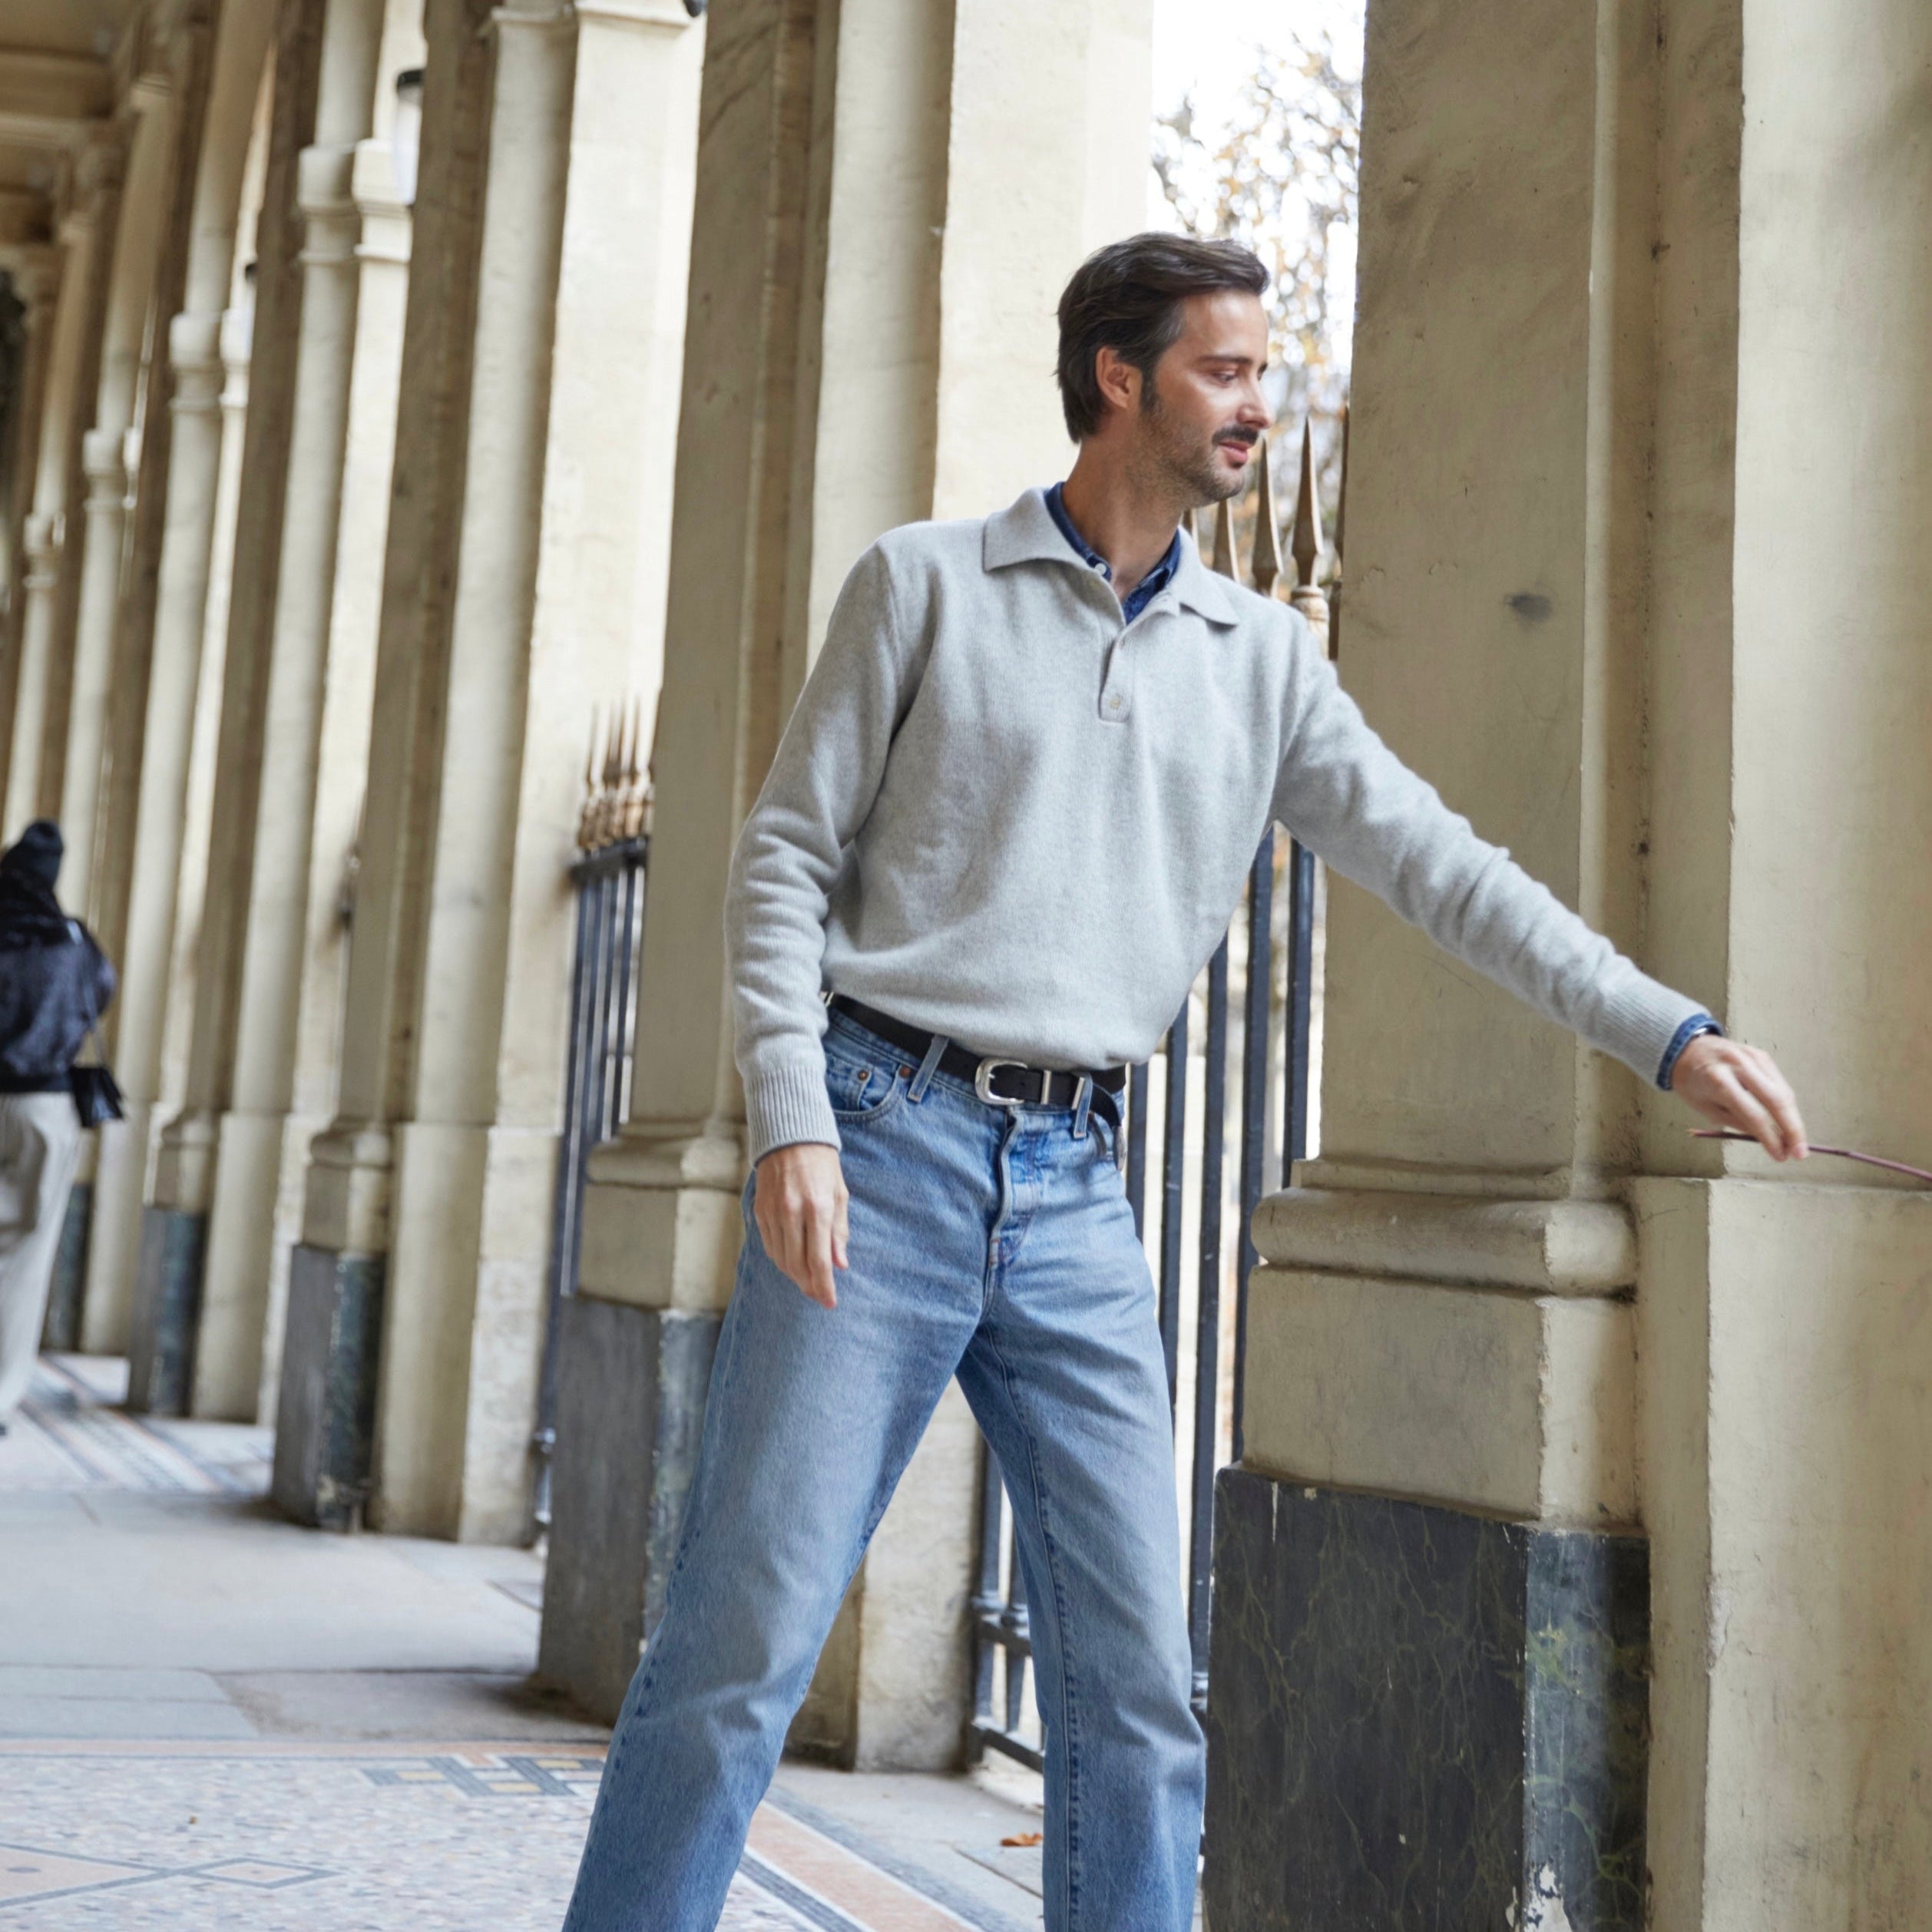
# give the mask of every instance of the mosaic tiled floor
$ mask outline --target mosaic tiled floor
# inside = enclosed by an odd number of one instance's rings
[[[145,1494],[258,1495],[266,1493],[273,1448],[273,1430],[131,1414],[117,1406],[126,1393],[127,1364],[116,1358],[43,1355],[0,1457],[0,1487],[17,1491],[112,1491]]]
[[[567,1901],[602,1760],[593,1749],[460,1746],[425,1750],[274,1742],[250,1745],[0,1745],[0,1932],[556,1932]],[[720,1932],[1028,1932],[1039,1920],[1016,1889],[1017,1911],[1004,1915],[876,1849],[838,1822],[779,1790],[760,1811]]]
[[[270,1431],[127,1414],[124,1364],[68,1355],[45,1358],[0,1456],[0,1932],[557,1932],[567,1900],[603,1762],[596,1729],[509,1695],[534,1661],[539,1558],[396,1539],[316,1539],[264,1514]],[[739,1932],[1039,1932],[1037,1851],[1002,1849],[1001,1838],[1038,1814],[964,1781],[909,1780],[896,1803],[829,1789],[843,1775],[789,1766],[757,1820],[720,1927]]]

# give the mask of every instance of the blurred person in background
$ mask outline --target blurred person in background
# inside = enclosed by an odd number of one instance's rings
[[[65,915],[54,892],[65,849],[61,832],[51,821],[37,819],[0,858],[0,1434],[4,1434],[31,1381],[82,1130],[72,1093],[71,1068],[115,988],[115,971],[81,922]]]

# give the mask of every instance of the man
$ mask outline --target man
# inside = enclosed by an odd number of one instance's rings
[[[61,834],[51,821],[36,820],[0,858],[0,1434],[5,1434],[31,1380],[82,1129],[71,1091],[70,1068],[115,989],[114,972],[84,927],[64,915],[53,891],[65,851]]]
[[[1236,494],[1265,425],[1264,270],[1239,246],[1146,234],[1103,250],[1079,269],[1060,303],[1060,388],[1079,456],[1065,483],[984,519],[891,531],[855,565],[735,857],[727,918],[756,1203],[711,1383],[703,1448],[666,1606],[619,1719],[567,1932],[700,1932],[715,1925],[745,1834],[849,1578],[941,1393],[955,1374],[997,1457],[1013,1500],[1047,1742],[1044,1920],[1053,1932],[1183,1932],[1193,1915],[1203,1773],[1183,1607],[1169,1416],[1153,1290],[1116,1166],[1123,1067],[1150,1054],[1223,931],[1271,816],[1471,964],[1719,1122],[1750,1130],[1780,1160],[1807,1151],[1794,1098],[1767,1055],[1724,1039],[1698,1004],[1649,980],[1457,817],[1370,732],[1298,616],[1209,573],[1177,527],[1186,511]]]

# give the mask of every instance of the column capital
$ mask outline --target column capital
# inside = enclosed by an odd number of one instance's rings
[[[121,185],[125,170],[127,144],[125,131],[120,124],[110,123],[88,137],[76,154],[74,162],[73,187],[76,199],[90,201]]]
[[[223,319],[221,312],[181,312],[174,317],[168,329],[168,356],[176,379],[170,407],[176,414],[211,413],[217,409],[223,372],[220,342]]]
[[[580,22],[680,32],[691,28],[702,14],[690,8],[684,0],[575,0],[575,12]]]
[[[245,387],[252,355],[252,337],[254,313],[251,302],[225,309],[220,319],[220,352],[223,367],[231,382],[240,380]]]
[[[127,470],[124,459],[123,437],[119,432],[91,428],[84,434],[82,442],[82,468],[90,485],[85,507],[91,511],[110,506],[119,508],[127,495]]]
[[[30,588],[48,587],[55,580],[61,548],[58,518],[51,513],[33,512],[24,519],[23,546],[27,563],[26,585]]]
[[[557,31],[574,27],[578,8],[569,0],[513,0],[513,3],[493,7],[490,17],[491,26],[498,31],[511,28],[544,31]]]
[[[393,147],[386,141],[371,137],[356,144],[352,163],[350,194],[361,223],[360,237],[356,251],[359,258],[406,265],[409,260],[412,227],[410,207],[402,199],[395,181]]]
[[[56,246],[31,246],[17,249],[12,255],[10,272],[14,291],[26,309],[25,326],[31,332],[52,309],[58,293],[61,270],[61,251]]]
[[[164,68],[151,69],[136,75],[129,84],[126,97],[127,106],[135,114],[147,115],[167,104],[174,98],[177,91],[173,76]]]
[[[304,241],[299,259],[303,266],[344,264],[353,260],[360,224],[353,190],[356,147],[317,145],[303,149],[297,160],[297,206],[305,221]]]

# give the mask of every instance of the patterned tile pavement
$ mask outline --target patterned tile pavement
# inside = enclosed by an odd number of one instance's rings
[[[431,1750],[273,1742],[251,1745],[0,1745],[0,1932],[555,1932],[566,1903],[601,1762],[596,1751],[465,1745]],[[761,1811],[720,1927],[731,1932],[1025,1932],[1037,1917],[1006,1915],[949,1891],[942,1881],[889,1856],[782,1788]]]
[[[0,1736],[0,1932],[557,1932],[568,1896],[603,1762],[582,1725],[534,1731],[538,1742],[434,1742],[359,1731],[303,1732],[326,1712],[349,1719],[352,1685],[363,1718],[388,1652],[332,1679],[300,1643],[263,1678],[227,1676],[216,1656],[130,1659],[124,1619],[107,1654],[50,1666],[24,1629],[0,1631],[0,1692],[13,1732]],[[1000,1815],[956,1781],[926,1781],[918,1826],[885,1826],[891,1849],[864,1833],[811,1772],[787,1770],[758,1817],[720,1927],[726,1932],[1038,1932],[1037,1851],[997,1850]],[[164,1543],[170,1535],[257,1536],[233,1507],[266,1491],[273,1437],[267,1430],[131,1415],[124,1410],[126,1365],[98,1358],[45,1357],[0,1459],[0,1514]],[[391,1664],[383,1703],[445,1712],[452,1693],[434,1669]],[[262,1589],[295,1549],[283,1533],[260,1540]],[[491,1590],[531,1608],[536,1583],[528,1576]],[[286,1706],[298,1735],[248,1735]],[[22,1600],[58,1618],[60,1594],[35,1590]],[[835,1815],[785,1786],[789,1775],[840,1811]],[[207,1648],[207,1619],[190,1616],[180,1629]],[[454,1586],[433,1600],[445,1615],[468,1599]],[[45,1705],[68,1728],[50,1737],[37,1715]],[[78,1722],[98,1698],[103,1736]],[[39,1560],[60,1561],[61,1542],[41,1536]],[[212,1711],[230,1724],[195,1729]],[[488,1708],[471,1696],[461,1715]],[[114,1729],[134,1717],[151,1729]]]
[[[272,1429],[131,1414],[117,1406],[127,1392],[127,1363],[117,1358],[54,1355],[41,1356],[0,1461],[0,1489],[18,1492],[255,1496],[266,1493],[273,1451]]]

